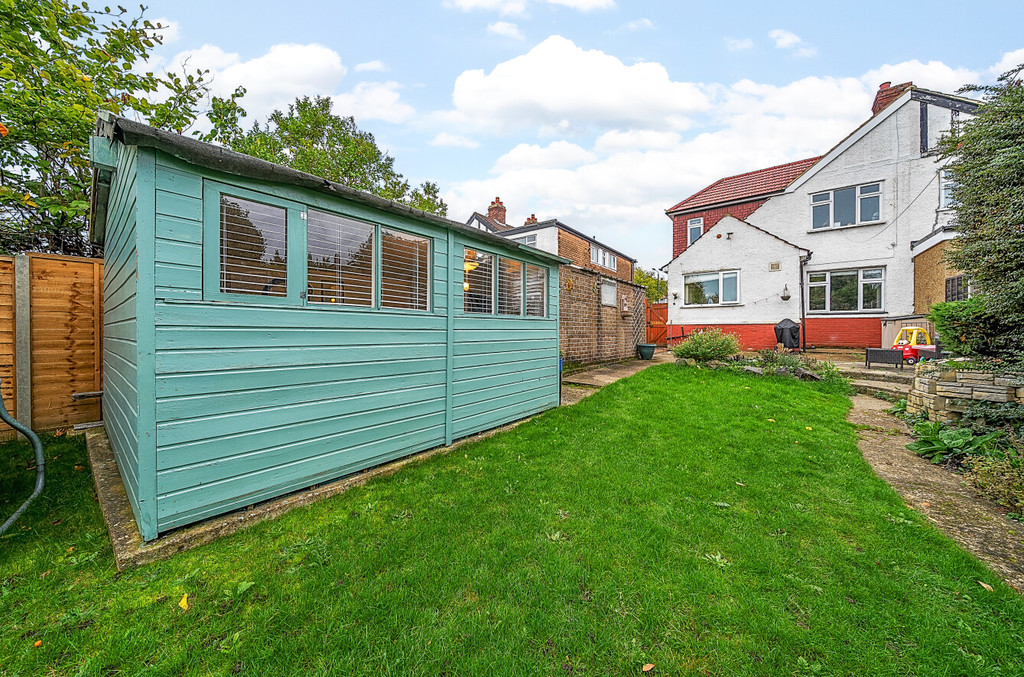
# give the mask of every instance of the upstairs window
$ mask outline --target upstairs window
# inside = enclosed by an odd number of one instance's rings
[[[430,244],[427,238],[381,227],[381,307],[414,310],[429,310],[430,259]]]
[[[704,233],[704,222],[702,217],[689,219],[687,222],[687,246],[691,245]]]
[[[373,306],[374,225],[329,213],[309,210],[307,218],[307,298],[310,303],[336,303],[363,306]]]
[[[287,297],[287,209],[225,194],[220,197],[220,292],[277,297]]]
[[[940,203],[940,209],[951,209],[956,208],[957,204],[953,194],[957,184],[952,177],[952,173],[948,170],[940,170],[939,175]]]
[[[617,270],[617,257],[609,251],[595,245],[591,245],[591,262],[595,264],[610,270]]]
[[[537,238],[537,234],[531,234],[529,235],[513,238],[511,238],[515,241],[528,246],[532,247],[536,247]]]
[[[489,314],[493,312],[493,289],[494,259],[493,255],[466,248],[464,254],[464,312],[469,313],[482,313]]]
[[[546,317],[547,295],[547,270],[543,267],[526,264],[526,315],[533,317]]]
[[[869,310],[881,310],[883,304],[884,268],[848,270],[808,273],[808,309],[812,311],[833,312],[855,312]]]
[[[859,185],[811,195],[812,229],[816,230],[872,223],[881,221],[881,183]]]

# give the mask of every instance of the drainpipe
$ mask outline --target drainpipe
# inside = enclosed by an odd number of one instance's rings
[[[36,482],[34,490],[30,496],[0,527],[0,534],[4,533],[24,512],[32,501],[41,493],[45,482],[44,467],[45,461],[41,441],[33,431],[10,416],[0,397],[0,419],[27,437],[31,442],[35,453],[36,469]]]
[[[805,284],[804,266],[811,258],[812,252],[808,251],[807,255],[799,258],[799,271],[800,279],[799,281],[800,299],[801,335],[802,351],[806,353],[806,336],[807,332],[806,321]]]

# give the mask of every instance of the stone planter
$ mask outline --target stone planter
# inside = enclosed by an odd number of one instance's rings
[[[917,414],[924,413],[930,420],[951,422],[959,419],[964,411],[976,401],[985,401],[1001,403],[1010,402],[1024,403],[1024,375],[995,373],[970,370],[938,369],[932,364],[926,362],[916,365],[913,387],[907,398],[907,412]]]

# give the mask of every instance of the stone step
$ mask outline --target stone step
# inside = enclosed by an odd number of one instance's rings
[[[857,393],[868,395],[874,395],[880,392],[895,398],[906,398],[910,390],[910,384],[906,384],[889,381],[861,379],[856,379],[852,381],[852,385]]]
[[[913,367],[906,367],[902,370],[894,368],[884,369],[869,369],[862,367],[844,367],[840,369],[844,375],[854,380],[882,381],[912,385],[915,375],[915,371]]]

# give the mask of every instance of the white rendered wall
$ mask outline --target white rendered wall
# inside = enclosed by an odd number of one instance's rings
[[[668,266],[668,321],[672,324],[775,324],[786,317],[800,322],[799,260],[800,252],[793,247],[732,217],[725,217]],[[684,306],[684,276],[688,274],[739,269],[739,303],[717,306]],[[787,302],[780,299],[785,286],[792,297]],[[772,262],[780,263],[778,272],[770,270]]]

